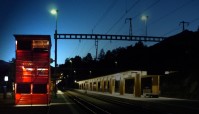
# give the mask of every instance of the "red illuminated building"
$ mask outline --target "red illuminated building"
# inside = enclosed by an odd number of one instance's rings
[[[50,101],[50,56],[51,42],[50,35],[14,35],[16,40],[16,68],[15,89],[15,104],[18,105],[23,105],[42,104],[48,104]]]

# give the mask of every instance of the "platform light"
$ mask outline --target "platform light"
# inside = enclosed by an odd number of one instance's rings
[[[145,34],[147,37],[147,24],[148,16],[146,15],[142,15],[141,20],[145,22]]]
[[[148,17],[149,16],[143,15],[142,14],[141,20],[146,21],[147,21]]]
[[[9,81],[8,80],[8,76],[5,76],[4,79],[5,82]]]
[[[57,15],[57,10],[56,9],[52,9],[51,12],[52,13],[50,14]]]
[[[70,60],[69,61],[72,65],[72,60]]]

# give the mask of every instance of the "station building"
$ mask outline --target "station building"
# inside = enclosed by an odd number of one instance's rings
[[[14,35],[16,43],[16,65],[15,67],[16,71],[15,82],[15,104],[17,105],[48,104],[50,101],[50,81],[51,83],[50,74],[50,60],[51,40],[50,35]]]

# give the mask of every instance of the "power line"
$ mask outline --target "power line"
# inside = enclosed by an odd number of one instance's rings
[[[176,27],[172,29],[166,33],[162,35],[164,37],[173,32],[177,31],[179,28],[180,27]]]
[[[199,20],[199,16],[198,18],[196,18],[190,21],[190,23],[194,23]]]
[[[116,22],[107,32],[106,34],[107,34],[112,30],[110,29],[114,29],[112,28],[117,25],[124,17],[131,9],[132,11],[133,6],[134,8],[136,4],[137,5],[139,2],[139,0],[138,0],[126,11],[127,12],[123,14]],[[149,9],[158,3],[160,0],[155,1],[153,4],[152,4],[148,6],[148,7],[143,10],[144,11],[148,10]],[[121,24],[123,25],[119,28],[121,29],[118,29],[117,33],[122,30],[122,29],[124,26],[124,24]],[[138,13],[136,16],[132,17],[134,18],[138,17],[141,13],[142,12]],[[104,47],[108,47],[105,45],[108,45],[108,43],[103,46]],[[132,18],[131,17],[131,19],[132,19]],[[132,32],[132,29],[131,30]]]
[[[77,55],[80,55],[82,53],[80,52],[84,52],[86,44],[85,46],[85,42],[84,42],[82,43],[81,44],[80,49]]]
[[[69,57],[70,58],[71,58],[73,54],[77,53],[78,48],[79,50],[80,43],[80,41],[74,50],[73,50]]]
[[[181,28],[178,27],[176,27],[172,29],[166,33],[162,35],[163,37],[169,34],[178,30],[179,29]],[[189,23],[191,24],[192,22],[192,24],[198,21],[199,21],[199,17],[197,18],[196,18],[190,21]]]
[[[121,21],[125,16],[128,12],[129,14],[130,9],[131,11],[134,6],[135,8],[135,4],[136,5],[141,1],[137,0],[124,14],[109,28],[111,29],[107,29],[109,30],[105,33],[107,34]]]
[[[177,11],[190,4],[192,2],[196,0],[191,0],[189,1],[188,1],[175,8],[169,12],[157,19],[151,22],[149,22],[149,25],[152,25],[153,23],[153,25],[159,21],[166,18],[170,15],[171,15]],[[177,31],[175,30],[179,29],[179,27],[176,27],[172,29],[163,35],[161,36],[165,36],[171,33],[172,32]]]
[[[155,20],[148,24],[151,24],[149,25],[156,23],[161,20],[164,19],[170,15],[171,15],[177,11],[188,5],[193,1],[195,0],[191,0],[191,1],[186,2],[181,5],[178,7],[177,7],[166,14],[159,18]]]
[[[107,15],[115,5],[117,2],[117,0],[113,0],[113,1],[105,11],[103,14],[96,23],[92,29],[92,34],[94,30],[99,24],[100,24]]]
[[[150,5],[142,11],[133,17],[133,19],[141,15],[142,13],[143,12],[144,12],[156,5],[160,0],[156,0],[153,4]]]
[[[91,45],[91,46],[87,52],[90,53],[90,52],[95,46],[96,45]]]
[[[156,5],[160,0],[156,0],[156,1],[147,7],[142,11],[136,14],[132,19],[134,19],[141,15],[142,13],[143,12],[144,12]],[[124,24],[118,29],[117,33],[121,31],[124,25]],[[131,8],[132,10],[132,7]]]
[[[188,5],[192,2],[196,0],[191,0],[189,1],[188,1],[184,3],[178,7],[177,7],[163,16],[156,20],[150,23],[151,24],[157,23],[159,21],[166,18],[167,17],[172,14],[179,10]],[[172,29],[166,33],[161,36],[165,36],[169,34],[178,30],[179,28],[180,27],[176,27]]]

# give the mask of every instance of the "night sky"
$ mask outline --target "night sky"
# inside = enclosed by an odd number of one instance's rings
[[[162,36],[166,37],[177,34],[182,31],[182,26],[178,24],[182,21],[189,22],[189,26],[185,26],[187,30],[196,31],[199,26],[199,0],[0,0],[0,60],[9,61],[13,58],[15,58],[15,41],[14,34],[34,34],[51,35],[52,45],[51,56],[54,60],[54,38],[55,24],[56,20],[55,16],[50,13],[50,10],[54,8],[59,10],[58,15],[58,33],[65,33],[92,34],[90,33],[99,34],[116,34],[129,35],[129,21],[125,22],[125,18],[132,18],[132,23],[133,35],[145,35],[145,24],[143,20],[140,19],[142,15],[148,15],[147,26],[148,36]],[[95,42],[91,40],[58,40],[58,64],[64,63],[65,59],[73,57],[77,55],[84,57],[87,53],[91,53],[94,58],[95,56]],[[99,41],[99,52],[103,47],[105,51],[114,49],[118,47],[123,47],[135,44],[137,42],[121,41]],[[144,41],[145,45],[151,45],[155,43],[146,43]]]

